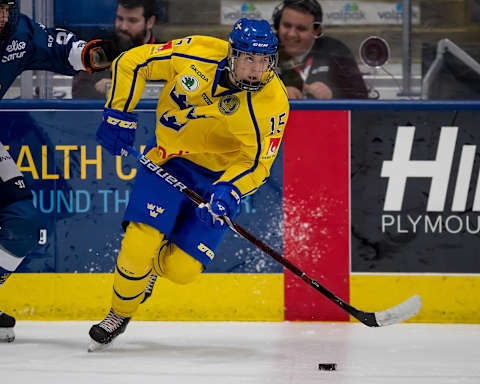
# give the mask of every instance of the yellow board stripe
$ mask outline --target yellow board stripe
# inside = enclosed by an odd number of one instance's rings
[[[351,304],[360,309],[374,312],[388,308],[397,304],[415,294],[419,294],[422,299],[422,309],[419,314],[412,318],[410,322],[445,323],[480,323],[480,302],[478,298],[480,293],[480,276],[469,276],[447,275],[439,276],[427,275],[350,275]]]
[[[140,306],[134,319],[141,320],[189,321],[284,321],[284,274],[203,274],[200,279],[189,285],[176,285],[164,279],[158,279],[153,295],[148,302]],[[414,294],[422,296],[423,306],[421,312],[410,321],[436,323],[480,323],[480,276],[469,276],[447,275],[442,276],[416,275],[350,275],[350,292],[351,304],[363,310],[375,312],[394,306]],[[110,307],[113,274],[13,274],[0,290],[0,309],[15,316],[20,320],[97,320],[103,318]]]
[[[146,303],[141,305],[134,319],[139,320],[190,321],[284,321],[284,281],[283,274],[204,274],[195,282],[185,286],[173,284],[165,279],[158,279],[152,296]],[[111,305],[113,274],[41,274],[13,274],[0,290],[0,306],[1,310],[14,316],[19,320],[92,320],[103,319]]]

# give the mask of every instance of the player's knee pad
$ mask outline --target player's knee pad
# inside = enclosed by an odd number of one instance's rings
[[[197,260],[179,248],[179,247],[172,243],[168,243],[163,246],[158,257],[154,259],[154,271],[158,274],[167,278],[171,281],[178,284],[187,284],[192,282],[199,277],[203,270],[203,265]]]
[[[38,242],[41,223],[41,217],[30,199],[26,199],[14,203],[2,209],[0,213],[0,266],[9,271],[14,271],[18,266],[26,255]]]
[[[122,244],[120,253],[117,262],[117,266],[125,268],[127,273],[129,272],[140,273],[151,269],[152,265],[152,259],[157,256],[163,243],[164,235],[156,229],[148,225],[140,223],[130,222],[127,228]]]

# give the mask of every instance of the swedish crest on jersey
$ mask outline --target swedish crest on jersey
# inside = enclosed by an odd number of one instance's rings
[[[165,209],[160,206],[156,205],[152,203],[147,203],[147,210],[149,211],[149,215],[154,218],[157,218],[158,214],[163,214],[165,210]]]
[[[199,83],[198,79],[194,76],[190,75],[184,75],[180,77],[180,82],[183,88],[187,91],[191,92],[196,91],[199,87]]]
[[[218,103],[218,107],[221,113],[226,115],[230,115],[234,113],[238,110],[240,103],[240,102],[239,98],[235,95],[227,95],[221,97]]]

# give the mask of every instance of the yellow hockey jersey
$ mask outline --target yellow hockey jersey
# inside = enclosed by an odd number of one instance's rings
[[[165,86],[159,98],[156,113],[156,149],[151,150],[147,156],[156,163],[160,164],[175,156],[180,156],[214,172],[224,172],[217,181],[231,182],[245,195],[253,193],[269,176],[271,166],[277,154],[288,118],[289,108],[286,90],[277,75],[259,92],[233,91],[219,85],[220,74],[227,63],[228,43],[222,40],[205,36],[191,36],[164,44],[145,44],[123,53],[112,63],[112,86],[106,107],[125,112],[132,112],[141,97],[147,80],[166,80]]]

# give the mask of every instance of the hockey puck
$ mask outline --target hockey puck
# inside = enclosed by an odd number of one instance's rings
[[[320,370],[329,371],[335,371],[336,369],[336,363],[319,363],[318,365],[318,369]]]

